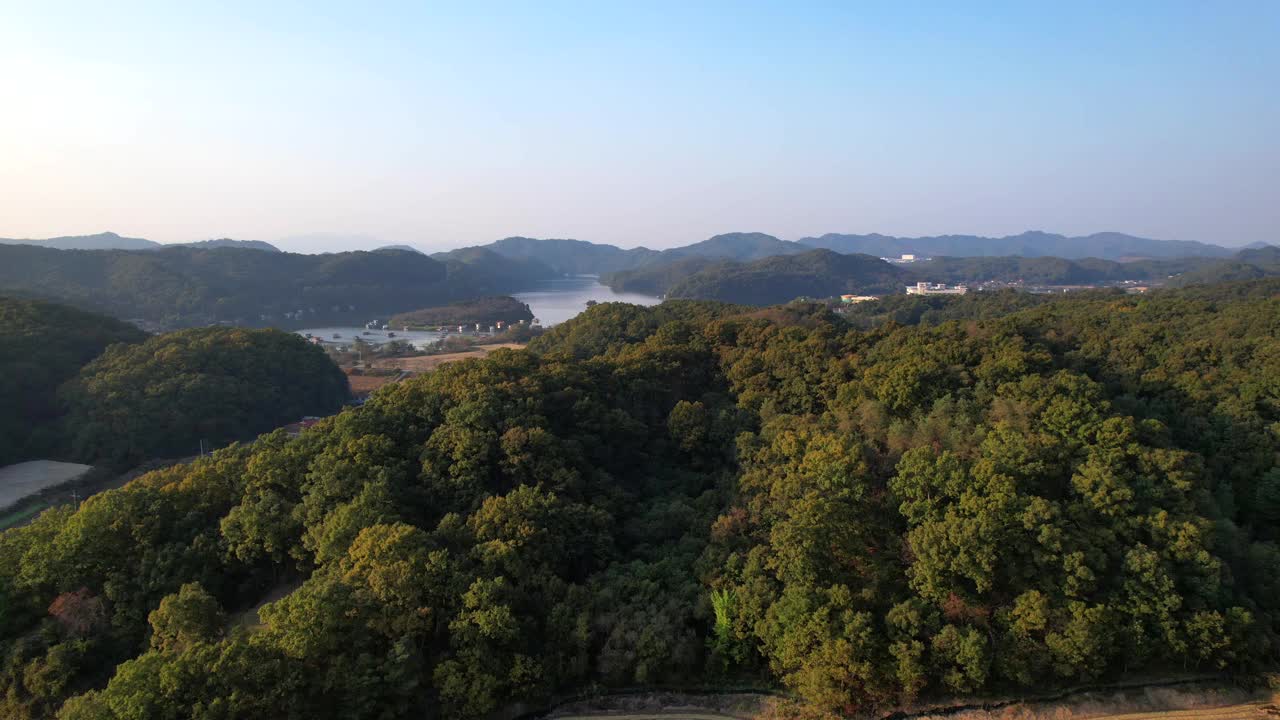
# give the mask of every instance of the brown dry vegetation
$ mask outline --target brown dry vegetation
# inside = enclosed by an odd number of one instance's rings
[[[519,349],[525,346],[521,343],[498,343],[491,345],[477,346],[473,349],[461,352],[416,357],[390,358],[382,358],[372,361],[371,365],[375,368],[399,369],[414,373],[430,372],[443,364],[464,359],[484,357],[494,350],[504,348]]]
[[[378,389],[384,385],[396,379],[397,375],[393,374],[383,375],[360,375],[348,373],[348,380],[353,394],[359,396],[368,394]]]

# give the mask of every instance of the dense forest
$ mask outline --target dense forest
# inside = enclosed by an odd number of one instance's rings
[[[805,253],[770,257],[745,263],[723,263],[709,266],[673,283],[665,292],[669,297],[714,300],[733,303],[764,305],[783,303],[799,297],[825,298],[845,294],[857,294],[901,292],[911,274],[878,258],[866,255],[843,255],[827,250],[812,250]]]
[[[1103,261],[1134,261],[1145,259],[1230,258],[1236,251],[1225,247],[1192,241],[1164,241],[1106,232],[1076,238],[1034,230],[1017,235],[996,238],[967,235],[949,235],[929,237],[896,237],[877,234],[863,235],[831,234],[788,241],[760,232],[739,232],[717,235],[701,242],[657,251],[644,247],[624,249],[611,245],[576,240],[511,237],[482,247],[507,257],[538,260],[563,274],[611,274],[651,268],[694,257],[741,262],[824,249],[843,254],[859,254],[895,258],[908,253],[923,257],[979,258],[988,257],[1046,258],[1083,260],[1085,268]],[[650,292],[636,286],[635,292]],[[652,294],[665,294],[665,288]]]
[[[698,256],[692,256],[668,262],[658,263],[638,268],[602,274],[599,279],[601,283],[618,292],[631,292],[656,296],[665,296],[672,286],[707,269],[716,267],[727,268],[734,267],[738,264],[728,260]]]
[[[399,328],[403,326],[420,327],[434,327],[444,325],[468,325],[476,323],[492,324],[500,321],[505,323],[512,324],[522,321],[531,322],[534,316],[528,305],[509,296],[489,296],[442,306],[417,310],[392,316],[390,323],[393,328]]]
[[[61,445],[56,420],[63,412],[56,395],[58,387],[75,377],[82,367],[114,343],[138,343],[147,336],[133,325],[58,304],[0,297],[0,466],[23,460],[41,457]]]
[[[1131,296],[1104,293],[1022,302],[1011,296],[906,300],[899,321],[852,323],[815,304],[760,309],[676,300],[650,308],[604,303],[547,332],[522,351],[504,350],[384,388],[365,405],[326,420],[294,440],[279,431],[186,465],[161,470],[0,535],[0,586],[3,596],[0,715],[12,718],[466,718],[585,688],[705,684],[776,686],[819,707],[845,713],[928,698],[1076,685],[1132,675],[1252,669],[1276,662],[1280,648],[1280,282],[1265,281]],[[271,592],[284,597],[252,611]]]
[[[36,458],[73,460],[119,468],[130,467],[148,459],[197,455],[202,439],[209,449],[252,437],[308,415],[335,413],[349,398],[348,380],[323,351],[294,334],[271,330],[202,328],[151,337],[129,324],[59,304],[0,297],[0,465]]]
[[[301,327],[308,323],[352,322],[488,294],[510,292],[531,287],[552,273],[540,263],[512,261],[490,253],[438,261],[419,253],[394,250],[313,255],[268,252],[239,248],[208,248],[172,247],[142,251],[108,250],[60,250],[24,245],[0,245],[0,291],[54,300],[127,319],[141,319],[164,329],[227,322],[243,325],[278,325]]]
[[[776,304],[797,297],[821,298],[841,294],[876,294],[901,291],[901,286],[919,281],[954,283],[1000,282],[1033,285],[1075,285],[1110,283],[1127,280],[1182,286],[1252,279],[1280,275],[1280,249],[1271,247],[1241,251],[1232,259],[1194,257],[1121,262],[1091,258],[1072,260],[1056,257],[939,257],[895,266],[870,257],[821,251],[772,257],[745,263],[699,257],[685,258],[602,275],[601,282],[616,290],[686,298],[713,299],[758,305]]]
[[[477,248],[466,249],[491,251],[510,258],[543,263],[563,275],[599,275],[668,264],[689,258],[747,261],[774,256],[804,252],[810,248],[762,233],[725,233],[693,244],[662,250],[654,250],[644,247],[624,249],[611,245],[576,240],[511,237]]]
[[[125,467],[151,458],[187,456],[197,454],[202,440],[209,449],[254,436],[308,416],[336,413],[349,398],[348,379],[322,350],[295,334],[280,331],[214,327],[179,331],[156,336],[136,345],[115,345],[85,367],[59,391],[67,411],[63,424],[73,458]]]
[[[923,237],[897,237],[878,234],[856,235],[831,233],[818,237],[801,238],[798,242],[806,246],[831,249],[843,253],[864,253],[884,257],[896,257],[905,253],[928,256],[970,257],[991,256],[1050,257],[1074,259],[1090,259],[1127,260],[1145,258],[1228,257],[1235,251],[1222,246],[1195,241],[1161,240],[1138,237],[1116,232],[1100,232],[1085,236],[1070,236],[1040,231],[1028,231],[1020,234],[1001,237],[988,237],[969,235],[947,235]]]

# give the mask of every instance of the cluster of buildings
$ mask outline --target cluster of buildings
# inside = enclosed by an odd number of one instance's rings
[[[922,262],[930,260],[932,258],[924,257],[918,257],[914,254],[903,254],[896,258],[882,257],[880,259],[886,262],[897,264],[908,264],[916,262]]]
[[[906,286],[906,293],[910,295],[963,295],[968,292],[968,288],[963,285],[950,286],[943,284],[920,281],[913,286]]]

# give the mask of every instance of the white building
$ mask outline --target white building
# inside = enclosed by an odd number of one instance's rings
[[[925,257],[919,257],[915,254],[909,253],[904,253],[897,257],[882,257],[880,259],[886,262],[896,264],[909,264],[917,262],[924,262],[932,259],[931,258]]]
[[[933,284],[926,282],[919,282],[912,286],[906,286],[906,292],[910,295],[962,295],[967,293],[968,288],[962,285],[951,287],[944,284]]]

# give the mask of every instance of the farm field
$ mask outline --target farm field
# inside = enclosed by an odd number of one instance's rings
[[[459,360],[484,357],[494,350],[502,348],[520,349],[525,346],[520,343],[500,343],[491,345],[478,346],[473,349],[454,353],[416,357],[396,358],[385,358],[376,360],[371,363],[375,368],[390,368],[399,369],[414,373],[428,372],[435,369],[441,365]]]

